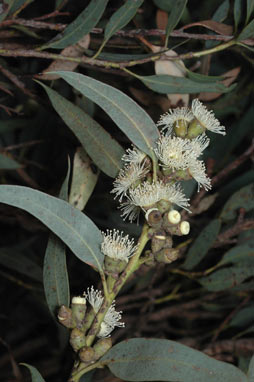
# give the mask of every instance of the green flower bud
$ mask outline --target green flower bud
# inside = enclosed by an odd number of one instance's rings
[[[72,310],[66,306],[64,305],[62,305],[59,310],[58,312],[58,316],[57,317],[60,323],[66,327],[69,328],[75,328],[76,324],[72,314]]]
[[[74,351],[76,352],[84,346],[85,346],[85,336],[83,332],[79,329],[78,328],[74,328],[71,332],[70,339],[70,343]]]
[[[71,307],[72,311],[72,315],[74,318],[76,322],[78,328],[80,328],[82,326],[84,319],[86,311],[86,299],[83,297],[78,296],[72,298],[72,302]]]
[[[195,138],[201,134],[206,131],[205,127],[201,126],[198,120],[195,118],[189,125],[188,129],[187,138],[191,139]]]
[[[173,129],[177,137],[185,138],[184,137],[186,136],[187,132],[187,124],[185,120],[179,120],[173,124]]]
[[[105,256],[104,261],[104,268],[107,274],[110,274],[113,278],[118,279],[118,275],[125,269],[128,263],[124,260],[114,259],[108,256]]]
[[[161,251],[156,254],[155,255],[155,260],[160,263],[164,263],[167,264],[171,263],[177,259],[179,255],[179,250],[172,248],[163,248]]]
[[[85,346],[81,348],[79,352],[79,357],[82,362],[87,363],[91,363],[95,361],[95,352],[93,348],[91,347]]]
[[[112,341],[110,337],[106,338],[103,338],[97,341],[95,345],[93,347],[94,352],[95,356],[95,360],[97,360],[103,356],[112,346]]]
[[[163,213],[169,211],[169,210],[171,207],[172,203],[170,201],[163,199],[161,200],[157,203],[157,205],[158,209]]]

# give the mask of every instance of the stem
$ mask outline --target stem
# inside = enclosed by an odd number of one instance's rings
[[[100,309],[95,318],[86,338],[86,346],[91,346],[93,343],[98,332],[105,315],[116,296],[129,277],[137,268],[139,262],[139,258],[145,246],[149,239],[148,235],[149,225],[145,224],[142,231],[141,235],[139,239],[139,244],[137,249],[135,253],[131,258],[125,270],[123,271],[118,280],[116,280],[113,286],[112,291],[109,292],[107,287],[108,292],[107,296],[105,295],[104,301]],[[70,382],[78,382],[81,376],[101,364],[100,362],[95,363],[97,364],[90,365],[87,367],[82,367],[82,362],[79,366],[73,373]]]

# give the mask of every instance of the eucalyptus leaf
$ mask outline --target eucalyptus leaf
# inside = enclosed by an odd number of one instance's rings
[[[78,73],[60,71],[56,72],[52,72],[57,74],[72,86],[101,107],[112,119],[117,125],[138,148],[155,159],[153,148],[159,138],[159,132],[155,124],[147,113],[133,100],[122,92],[110,86],[91,78]]]
[[[237,39],[239,41],[245,40],[250,38],[254,37],[254,18],[242,31],[239,35]]]
[[[234,18],[235,30],[237,30],[239,23],[241,19],[242,13],[241,15],[242,11],[242,0],[235,0],[234,3]]]
[[[21,166],[20,164],[11,158],[7,157],[7,156],[0,153],[0,169],[12,170],[20,168]]]
[[[183,265],[183,269],[189,270],[193,269],[196,265],[200,263],[203,258],[204,258],[211,247],[216,240],[220,230],[221,225],[221,221],[218,219],[214,219],[204,228],[191,246],[186,256],[186,259]]]
[[[127,0],[111,17],[105,28],[104,37],[103,43],[102,44],[99,50],[99,52],[101,51],[107,42],[113,35],[117,31],[122,28],[130,22],[135,15],[138,9],[142,4],[144,0]]]
[[[225,79],[225,77],[221,76],[209,76],[187,70],[187,76],[192,80],[196,82],[205,83],[209,83],[213,82],[217,83]]]
[[[254,311],[254,304],[252,304],[250,305],[245,307],[235,314],[235,315],[229,324],[230,327],[233,326],[245,327],[253,323]]]
[[[240,245],[232,248],[224,254],[222,260],[217,264],[221,265],[225,265],[224,264],[241,262],[246,260],[250,263],[252,261],[254,266],[254,248],[248,245]]]
[[[106,174],[111,177],[115,178],[122,166],[121,159],[124,153],[123,148],[101,126],[86,113],[81,109],[64,98],[55,91],[43,84],[39,82],[41,86],[43,86],[47,93],[54,108],[67,125],[77,137],[88,154],[93,160],[96,165]]]
[[[170,0],[153,0],[153,1],[157,7],[167,12],[170,12],[172,9],[174,5],[174,1]]]
[[[253,382],[254,378],[254,355],[253,355],[250,361],[249,365],[248,374],[247,372],[248,382]]]
[[[179,77],[167,75],[137,76],[135,73],[135,76],[143,82],[147,87],[156,92],[164,94],[173,94],[177,93],[182,94],[190,94],[202,92],[218,92],[225,93],[229,92],[234,89],[236,85],[234,84],[229,87],[227,87],[221,83],[217,82],[205,83],[194,81],[190,79],[183,77]]]
[[[44,49],[48,47],[58,49],[63,49],[70,45],[72,45],[76,43],[83,37],[91,31],[93,27],[95,27],[98,22],[103,14],[109,0],[91,0],[89,4],[73,22],[69,24],[67,28],[63,32],[58,35],[50,42],[42,46],[40,49]]]
[[[246,20],[246,24],[247,24],[253,12],[254,8],[254,0],[247,0],[247,5]]]
[[[100,232],[93,222],[89,218],[66,202],[57,198],[48,195],[44,193],[27,187],[19,186],[0,185],[0,202],[20,208],[28,212],[37,218],[58,236],[73,252],[79,259],[90,265],[102,270],[103,256],[100,250],[100,246],[102,238]]]
[[[237,214],[237,210],[240,208],[244,208],[247,211],[254,209],[254,184],[252,183],[242,188],[231,196],[229,200],[226,202],[221,212],[220,217],[222,219],[227,221],[235,218]]]
[[[169,12],[168,20],[166,28],[166,43],[165,45],[167,46],[168,37],[180,20],[187,4],[187,1],[189,0],[175,0],[172,8],[170,14]]]
[[[119,343],[111,348],[101,360],[105,364],[106,364],[114,375],[122,380],[133,381],[155,381],[188,382],[200,382],[209,381],[223,382],[227,381],[234,382],[247,382],[247,377],[241,370],[230,364],[213,359],[203,353],[179,343],[173,341],[162,339],[156,339],[134,338]]]
[[[45,382],[45,381],[39,372],[36,368],[28,364],[24,363],[20,363],[20,365],[26,366],[29,370],[31,374],[32,382]]]
[[[198,280],[201,285],[210,291],[223,291],[226,289],[232,288],[239,285],[243,281],[249,277],[254,276],[254,265],[237,263],[237,265],[227,268],[218,270],[208,276],[203,277]]]
[[[16,0],[5,0],[5,1],[0,3],[0,22],[4,21],[7,16],[8,15],[10,10],[14,4]]]

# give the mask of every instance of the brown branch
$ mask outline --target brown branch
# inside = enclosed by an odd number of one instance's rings
[[[213,248],[217,248],[222,246],[223,245],[227,245],[225,244],[231,243],[231,238],[238,235],[240,232],[248,230],[254,228],[254,220],[244,220],[246,221],[240,223],[238,222],[232,227],[225,231],[217,237],[217,239],[213,246]]]
[[[24,84],[12,73],[1,65],[0,66],[0,70],[3,74],[5,76],[16,86],[27,95],[33,98],[35,97],[35,95],[27,89],[26,89]]]
[[[44,22],[40,21],[31,20],[21,19],[23,18],[19,18],[15,19],[11,19],[5,20],[0,24],[0,27],[6,27],[14,24],[26,26],[38,29],[45,29],[61,31],[64,30],[67,26],[67,24],[63,24],[57,23],[58,24]]]

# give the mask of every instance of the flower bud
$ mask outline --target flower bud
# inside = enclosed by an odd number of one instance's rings
[[[71,332],[70,339],[70,343],[75,352],[76,352],[84,346],[85,346],[85,336],[83,332],[79,329],[78,328],[74,328]]]
[[[113,278],[117,279],[119,274],[120,273],[125,269],[128,263],[124,260],[114,259],[108,256],[105,256],[104,259],[104,268],[107,274],[110,274]]]
[[[172,204],[170,201],[163,199],[161,200],[157,203],[157,205],[158,209],[163,213],[168,211],[170,208]]]
[[[72,315],[76,321],[77,327],[81,327],[83,323],[86,311],[86,299],[83,297],[78,296],[72,298],[72,302],[71,307],[72,311]]]
[[[154,254],[159,251],[164,247],[166,239],[166,236],[164,231],[160,231],[156,232],[152,239],[151,244],[152,253],[154,253]]]
[[[79,357],[82,362],[86,363],[90,363],[94,361],[95,361],[95,352],[93,348],[91,347],[85,346],[81,348],[79,352]]]
[[[191,139],[195,138],[201,134],[205,131],[205,129],[204,127],[200,125],[199,121],[195,118],[192,122],[190,122],[188,129],[187,138]]]
[[[156,208],[152,208],[147,211],[145,215],[145,218],[147,222],[150,227],[156,227],[156,228],[160,226],[162,222],[162,216],[160,211]]]
[[[173,129],[177,137],[185,138],[184,137],[186,136],[187,132],[187,124],[185,120],[179,120],[173,124]]]
[[[66,327],[69,328],[73,328],[76,326],[75,321],[73,318],[72,311],[71,309],[64,305],[62,305],[59,310],[58,312],[58,316],[57,317],[60,323]]]
[[[178,224],[180,222],[181,218],[181,217],[180,213],[176,210],[172,210],[167,213],[167,219],[169,223],[174,224]]]
[[[176,260],[179,256],[179,250],[172,248],[163,248],[161,251],[156,254],[155,255],[155,260],[160,263],[163,263],[168,264]]]
[[[95,345],[93,347],[94,352],[95,356],[95,360],[96,360],[102,357],[112,346],[112,341],[110,337],[106,337],[108,338],[103,338],[97,341]]]
[[[189,222],[185,221],[182,221],[180,224],[180,230],[183,236],[184,235],[188,235],[190,230],[190,226]]]

